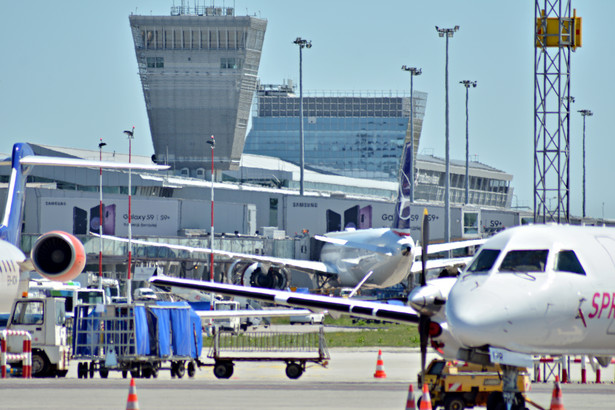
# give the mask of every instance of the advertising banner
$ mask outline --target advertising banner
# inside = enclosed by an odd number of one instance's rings
[[[99,233],[100,227],[100,200],[81,198],[72,198],[42,197],[40,201],[40,232],[46,232],[52,230],[62,230],[70,233],[82,235],[88,234],[88,232]],[[137,236],[177,236],[179,224],[179,210],[178,201],[172,200],[136,200],[132,199],[132,235]],[[103,221],[102,226],[103,234],[126,237],[128,233],[128,200],[118,199],[103,200]]]

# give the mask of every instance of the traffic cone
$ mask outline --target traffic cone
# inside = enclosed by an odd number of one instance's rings
[[[555,380],[554,387],[552,395],[552,399],[550,407],[550,410],[565,410],[562,399],[562,392],[560,387],[559,378],[558,376],[555,376]]]
[[[432,410],[431,398],[430,397],[428,386],[427,384],[423,384],[423,391],[421,399],[420,404],[419,410]]]
[[[126,410],[138,410],[139,408],[138,400],[137,396],[135,383],[134,378],[131,378],[128,396],[127,401]]]
[[[382,357],[382,353],[379,349],[377,360],[376,372],[374,374],[374,378],[386,378],[386,374],[384,368]]]
[[[411,383],[409,386],[408,395],[407,399],[406,410],[416,410],[416,406],[415,402],[413,386]]]

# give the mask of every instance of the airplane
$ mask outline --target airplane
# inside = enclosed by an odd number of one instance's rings
[[[524,398],[518,394],[516,384],[518,367],[531,367],[535,355],[585,355],[596,358],[601,365],[608,365],[615,354],[615,231],[611,228],[546,224],[520,226],[507,229],[487,240],[457,279],[450,278],[435,280],[414,291],[409,297],[411,306],[393,306],[371,302],[279,291],[164,277],[154,277],[149,280],[155,285],[180,286],[232,296],[248,297],[279,304],[303,307],[404,323],[419,323],[419,332],[423,335],[420,325],[422,315],[434,347],[446,357],[483,364],[500,363],[505,383],[503,392],[492,397],[488,403],[488,409],[525,409]]]
[[[400,174],[400,186],[395,207],[395,217],[391,228],[353,229],[313,236],[324,243],[321,253],[320,261],[301,260],[223,251],[131,239],[133,244],[148,246],[164,247],[191,252],[214,254],[234,260],[229,270],[228,277],[233,278],[233,283],[242,285],[283,290],[290,286],[290,276],[287,270],[292,269],[316,275],[318,287],[330,286],[335,287],[364,288],[386,288],[400,283],[411,273],[421,272],[422,264],[416,261],[417,256],[421,254],[421,247],[416,245],[410,234],[410,220],[421,215],[411,215],[409,196],[409,179],[411,151],[407,142]],[[474,239],[455,242],[430,245],[429,249],[432,254],[482,245],[483,239]],[[468,262],[470,257],[430,260],[428,268],[439,268],[457,264],[462,265]],[[107,239],[127,242],[127,239],[108,235],[102,235]],[[91,235],[99,236],[96,232]]]
[[[0,225],[0,312],[8,313],[15,298],[28,289],[29,278],[22,278],[20,274],[35,270],[45,278],[56,281],[70,281],[80,274],[86,264],[86,254],[82,243],[74,235],[61,231],[51,231],[40,236],[32,247],[30,258],[26,257],[19,247],[20,241],[26,190],[26,180],[34,165],[100,168],[162,170],[169,168],[165,166],[94,161],[70,158],[58,158],[35,155],[31,147],[26,143],[17,143],[13,146],[11,158],[0,162],[0,165],[8,165],[12,167],[3,219]]]

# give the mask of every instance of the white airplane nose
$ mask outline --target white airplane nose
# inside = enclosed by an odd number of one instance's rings
[[[465,345],[473,347],[494,343],[502,335],[506,333],[506,326],[508,311],[503,297],[488,290],[484,290],[478,287],[473,290],[463,289],[467,286],[461,287],[453,287],[448,297],[446,308],[447,319],[453,334]]]

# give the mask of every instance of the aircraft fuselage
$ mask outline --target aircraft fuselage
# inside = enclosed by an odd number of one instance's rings
[[[615,230],[611,228],[555,225],[534,225],[509,229],[487,241],[452,288],[446,306],[447,319],[454,335],[465,345],[471,347],[492,346],[529,354],[570,354],[615,355]]]

